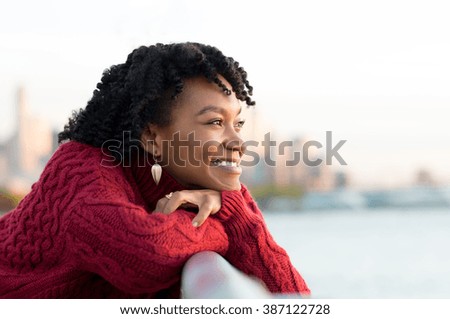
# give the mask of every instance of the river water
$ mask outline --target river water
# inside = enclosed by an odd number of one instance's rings
[[[265,212],[266,223],[275,239],[289,254],[293,263],[305,279],[312,292],[312,297],[321,298],[450,298],[450,211],[446,209],[411,210],[387,209],[372,209],[355,211],[341,211],[335,210],[307,212]]]

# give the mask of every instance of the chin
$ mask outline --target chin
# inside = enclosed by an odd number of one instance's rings
[[[241,189],[241,185],[238,181],[238,183],[234,183],[229,185],[224,184],[220,185],[219,184],[216,190],[221,191],[240,191]]]

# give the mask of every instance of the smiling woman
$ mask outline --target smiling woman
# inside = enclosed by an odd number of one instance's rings
[[[134,50],[124,64],[116,65],[105,72],[86,108],[75,113],[59,136],[60,145],[29,194],[21,201],[17,208],[0,219],[0,298],[145,298],[180,297],[180,275],[184,264],[192,255],[202,251],[214,251],[222,255],[233,265],[245,273],[260,279],[271,292],[310,294],[309,289],[283,249],[277,245],[268,231],[261,213],[245,186],[238,181],[241,173],[240,161],[245,149],[240,134],[244,121],[241,117],[241,103],[254,104],[250,97],[252,91],[243,68],[231,58],[225,56],[216,48],[196,43],[159,44]],[[131,139],[123,139],[127,132]],[[113,149],[118,142],[122,147]]]

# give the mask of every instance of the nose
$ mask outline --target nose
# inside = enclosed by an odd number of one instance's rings
[[[227,150],[236,151],[238,151],[240,156],[242,157],[242,156],[245,152],[246,149],[245,144],[240,135],[233,127],[232,129],[228,130],[229,132],[226,137],[224,141],[224,145]]]

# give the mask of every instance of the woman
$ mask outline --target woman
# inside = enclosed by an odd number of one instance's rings
[[[60,145],[31,191],[14,210],[0,219],[0,297],[7,298],[175,298],[180,296],[180,275],[184,263],[195,253],[208,250],[217,252],[246,274],[259,278],[271,292],[310,294],[307,285],[292,265],[285,251],[275,243],[268,231],[260,211],[246,188],[239,181],[241,170],[239,164],[245,149],[239,134],[244,120],[240,117],[241,101],[254,105],[250,97],[252,89],[247,80],[245,71],[232,58],[226,57],[216,48],[196,43],[181,43],[137,48],[129,55],[126,62],[107,69],[85,109],[75,113],[59,136]]]

